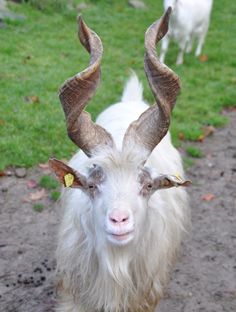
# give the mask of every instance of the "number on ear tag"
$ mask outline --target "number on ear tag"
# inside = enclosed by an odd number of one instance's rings
[[[70,173],[69,173],[65,175],[64,178],[65,186],[68,187],[72,186],[72,185],[74,181],[74,175],[73,175]]]

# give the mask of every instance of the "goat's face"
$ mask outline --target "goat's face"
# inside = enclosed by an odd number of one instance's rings
[[[75,188],[80,188],[87,196],[91,203],[91,210],[87,216],[93,218],[92,223],[97,240],[99,244],[107,243],[118,246],[123,246],[133,242],[138,242],[143,234],[143,230],[147,221],[148,207],[148,202],[151,196],[156,190],[181,185],[187,185],[188,181],[183,182],[180,178],[174,176],[158,175],[150,169],[136,164],[140,163],[131,156],[125,156],[117,152],[116,154],[104,155],[90,159],[91,163],[87,171],[87,175],[82,175],[75,171],[70,167],[55,159],[50,160],[51,166],[59,179],[65,186]],[[68,185],[67,180],[68,175],[72,177],[71,181]]]
[[[112,159],[102,165],[94,165],[87,180],[88,188],[84,190],[88,195],[92,203],[95,229],[96,233],[101,240],[102,241],[107,241],[111,244],[120,246],[125,245],[133,241],[138,241],[139,237],[142,233],[141,229],[143,228],[146,219],[147,209],[147,203],[151,193],[151,185],[146,185],[146,181],[144,177],[143,169],[137,167],[134,163],[125,161],[117,162],[113,160]]]

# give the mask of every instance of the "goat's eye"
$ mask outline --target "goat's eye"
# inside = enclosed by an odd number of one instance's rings
[[[141,193],[143,196],[147,196],[150,195],[151,192],[153,188],[153,184],[151,183],[147,183],[145,184],[144,184],[142,188]]]

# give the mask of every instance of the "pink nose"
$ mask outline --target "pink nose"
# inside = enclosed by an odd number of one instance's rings
[[[115,225],[120,225],[128,222],[130,217],[130,213],[128,211],[124,211],[117,209],[112,210],[109,214],[109,218],[110,222],[111,222]]]

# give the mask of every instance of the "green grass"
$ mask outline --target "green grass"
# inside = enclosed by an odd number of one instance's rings
[[[34,7],[44,12],[51,13],[56,11],[57,12],[62,12],[68,9],[68,7],[69,1],[65,0],[28,0],[27,2]]]
[[[194,158],[202,158],[203,156],[203,152],[198,148],[194,146],[187,146],[186,151],[188,155]]]
[[[33,210],[37,212],[42,212],[44,208],[44,205],[41,203],[35,203],[33,206]]]
[[[82,70],[88,65],[89,56],[79,43],[77,39],[76,12],[72,11],[49,13],[41,11],[27,4],[19,5],[12,4],[11,9],[27,17],[22,21],[6,21],[8,27],[0,30],[0,40],[1,44],[0,55],[0,135],[1,139],[0,148],[0,170],[9,165],[24,166],[28,167],[47,160],[51,155],[60,158],[69,158],[76,149],[67,137],[63,113],[57,95],[59,86],[69,77]],[[175,144],[182,144],[178,139],[179,133],[183,133],[186,139],[195,140],[201,133],[201,125],[208,124],[218,127],[223,126],[227,122],[226,118],[219,114],[223,107],[236,105],[236,41],[234,37],[236,30],[235,16],[236,12],[234,1],[226,0],[214,1],[210,28],[203,51],[209,58],[206,63],[202,63],[191,54],[186,56],[184,66],[176,67],[175,62],[177,54],[176,45],[172,44],[168,53],[166,61],[169,66],[179,74],[182,82],[182,91],[173,114],[171,129]],[[134,69],[137,73],[144,85],[146,100],[153,104],[153,98],[147,84],[143,67],[143,56],[144,52],[143,43],[144,33],[147,27],[163,13],[162,1],[150,0],[145,1],[147,8],[143,10],[134,10],[127,5],[127,1],[123,0],[117,1],[94,0],[89,2],[89,7],[83,14],[84,18],[90,27],[100,35],[104,46],[104,55],[102,65],[102,83],[95,96],[91,101],[87,109],[93,117],[110,104],[119,100],[124,84],[128,77],[130,68]],[[27,97],[38,96],[39,102],[27,101]]]
[[[189,157],[183,157],[183,165],[185,170],[186,170],[194,165],[195,163],[193,159]]]
[[[50,196],[51,200],[56,201],[58,200],[60,196],[60,192],[56,191],[52,191]]]
[[[45,175],[43,176],[42,176],[39,182],[39,184],[40,186],[49,190],[53,190],[59,187],[59,183],[53,178],[51,176]]]

